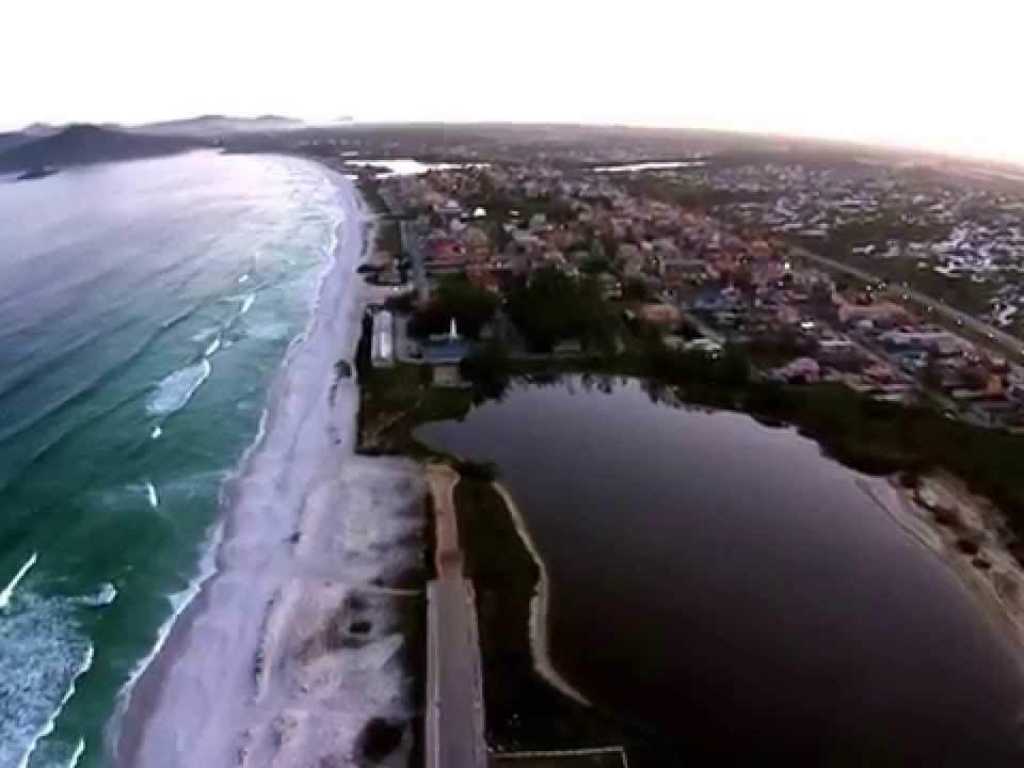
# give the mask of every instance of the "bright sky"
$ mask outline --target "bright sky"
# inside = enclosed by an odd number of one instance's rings
[[[0,125],[8,128],[39,120],[140,122],[213,113],[252,115],[272,112],[314,119],[351,115],[360,120],[480,120],[614,122],[796,134],[914,146],[1024,162],[1024,2],[1017,0],[526,0],[499,3],[486,0],[281,0],[276,2],[220,0],[39,0],[5,3],[0,60]]]

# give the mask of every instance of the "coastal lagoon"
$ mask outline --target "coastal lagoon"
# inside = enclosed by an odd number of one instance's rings
[[[823,455],[819,445],[788,428],[768,427],[743,414],[694,408],[653,400],[639,381],[568,377],[542,385],[515,382],[500,401],[483,403],[460,422],[428,423],[417,435],[434,447],[474,460],[493,461],[520,509],[550,576],[549,630],[552,659],[559,672],[591,701],[630,723],[653,727],[678,753],[680,763],[746,764],[772,756],[798,765],[1020,765],[1024,687],[1017,650],[942,560],[911,537],[878,500],[893,495],[888,479],[863,476]]]
[[[410,176],[422,174],[431,171],[441,171],[459,169],[470,167],[482,167],[483,164],[471,163],[425,163],[412,158],[374,159],[363,159],[351,158],[346,160],[347,164],[354,167],[367,167],[385,169],[376,176],[382,179],[397,176]]]
[[[696,159],[679,161],[660,161],[602,166],[594,168],[595,173],[632,173],[644,171],[652,171],[673,170],[691,168],[702,168],[707,166],[707,162]]]

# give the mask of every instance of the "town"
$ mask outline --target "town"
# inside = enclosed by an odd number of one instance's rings
[[[347,159],[344,164],[385,212],[376,260],[365,268],[372,282],[394,286],[395,296],[378,315],[375,353],[378,364],[400,361],[432,365],[436,385],[459,386],[459,366],[474,350],[498,345],[511,357],[570,359],[625,349],[654,332],[665,347],[680,354],[718,358],[729,348],[743,349],[758,376],[791,384],[836,382],[880,400],[934,405],[947,416],[981,426],[1016,430],[1024,426],[1024,371],[1019,367],[1020,349],[970,327],[907,295],[906,283],[832,269],[830,258],[816,258],[814,241],[851,226],[856,216],[875,215],[904,189],[888,169],[862,168],[854,175],[770,165],[710,169],[706,157],[693,155],[677,162],[577,166],[469,161],[432,164]],[[946,238],[937,244],[895,240],[850,244],[851,257],[890,263],[882,249],[909,253],[936,273],[957,273],[972,287],[1018,271],[1012,259],[1024,238],[1019,204],[1004,195],[985,200],[1000,212],[986,224],[963,218],[979,209],[977,196],[965,191],[961,200],[915,192],[912,202],[925,218],[901,218],[907,237],[946,226]],[[682,195],[678,202],[663,190],[683,173],[722,193],[776,193],[772,202],[717,202]],[[1016,284],[1006,279],[997,291],[998,315],[978,313],[971,325],[1014,316]],[[576,299],[556,293],[571,288]],[[544,305],[545,285],[553,298]]]

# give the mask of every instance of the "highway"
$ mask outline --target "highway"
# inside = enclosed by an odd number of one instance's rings
[[[431,465],[428,469],[428,480],[434,500],[436,524],[436,564],[438,577],[428,585],[428,651],[426,735],[426,768],[485,768],[488,762],[484,728],[483,685],[474,595],[471,584],[464,577],[452,491],[459,476],[446,465]]]
[[[908,300],[925,308],[930,308],[935,313],[994,342],[1017,356],[1024,355],[1024,341],[928,295],[917,291],[911,288],[893,287],[890,293],[901,296],[905,295]],[[847,274],[862,281],[874,284],[882,282],[882,278],[866,271],[846,264],[840,261],[819,255],[802,248],[793,248],[797,257],[830,269]]]

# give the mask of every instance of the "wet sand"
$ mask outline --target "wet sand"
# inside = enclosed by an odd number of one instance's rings
[[[404,641],[398,625],[404,601],[418,598],[417,592],[389,588],[420,559],[422,479],[417,466],[401,460],[363,458],[354,454],[358,388],[354,379],[336,379],[335,362],[354,359],[363,308],[370,292],[354,272],[365,253],[372,219],[348,180],[336,179],[345,214],[307,333],[291,348],[273,388],[262,434],[242,463],[239,475],[225,486],[223,536],[216,553],[216,571],[173,628],[163,648],[134,687],[111,737],[114,764],[125,766],[340,766],[352,763],[370,721],[398,724],[402,741],[390,759],[397,760],[411,746],[409,680],[400,658]]]

